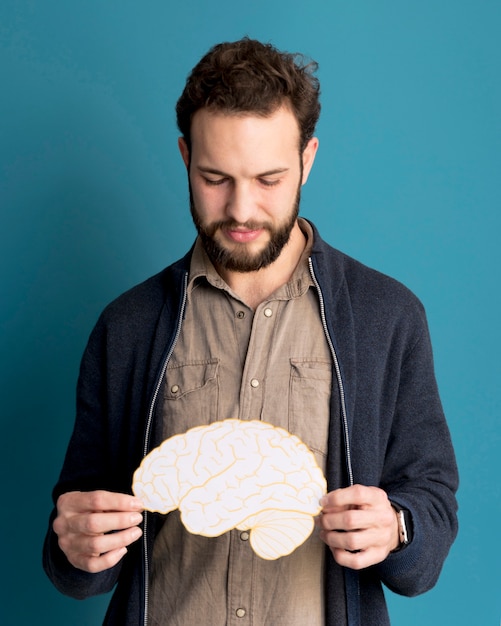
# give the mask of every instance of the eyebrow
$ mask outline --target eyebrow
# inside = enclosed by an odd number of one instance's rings
[[[230,175],[220,170],[209,167],[197,166],[197,170],[202,173],[217,175],[218,176],[232,178]],[[262,178],[288,172],[290,168],[276,168],[259,174],[254,178]]]

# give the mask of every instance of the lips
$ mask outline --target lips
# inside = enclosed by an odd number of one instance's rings
[[[244,230],[238,229],[240,230],[224,230],[225,234],[228,238],[237,243],[249,243],[254,241],[259,238],[263,231],[263,229],[250,230],[248,229]]]

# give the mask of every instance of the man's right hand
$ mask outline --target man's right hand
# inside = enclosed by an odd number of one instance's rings
[[[90,573],[101,572],[116,565],[127,552],[127,546],[141,537],[142,532],[138,525],[142,520],[143,505],[139,499],[129,495],[105,491],[75,492],[62,493],[57,502],[57,516],[53,524],[54,531],[58,536],[59,546],[73,566]]]

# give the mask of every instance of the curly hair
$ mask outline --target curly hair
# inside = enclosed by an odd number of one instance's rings
[[[315,61],[305,59],[302,55],[279,51],[270,44],[264,44],[246,37],[238,41],[217,44],[201,59],[188,76],[184,90],[176,105],[177,125],[191,151],[191,122],[194,114],[201,108],[228,113],[252,113],[266,118],[284,104],[290,107],[296,118],[300,129],[300,151],[302,152],[313,135],[320,112],[320,84],[314,73],[319,66]]]

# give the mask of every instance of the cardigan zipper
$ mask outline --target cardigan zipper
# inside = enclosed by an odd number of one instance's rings
[[[354,485],[354,480],[351,459],[351,450],[345,398],[345,391],[339,363],[333,341],[328,329],[326,317],[324,297],[318,280],[315,274],[311,257],[308,258],[309,269],[319,297],[321,320],[327,340],[332,356],[338,384],[340,400],[342,425],[344,434],[345,445],[346,463],[350,487]],[[346,589],[347,613],[348,624],[359,625],[360,623],[359,613],[360,591],[358,574],[353,570],[346,570],[345,577],[345,583],[347,587],[349,583],[352,592],[350,596],[348,587]]]
[[[187,292],[188,272],[185,272],[183,283],[182,299],[177,324],[176,331],[171,345],[164,358],[157,380],[153,395],[150,404],[147,421],[144,441],[143,456],[147,455],[149,451],[149,445],[154,413],[158,397],[163,381],[166,369],[178,340],[181,330],[187,298]],[[148,626],[149,583],[149,578],[148,574],[149,568],[149,561],[147,536],[148,532],[148,511],[144,513],[143,533],[143,550],[144,582],[144,609],[143,626]]]
[[[319,283],[315,274],[311,257],[308,260],[310,272],[318,294],[319,299],[321,320],[323,327],[332,356],[339,390],[342,425],[344,434],[345,446],[346,460],[349,482],[350,486],[353,486],[354,482],[351,458],[351,451],[345,397],[344,385],[338,359],[334,345],[327,326],[324,297]]]

